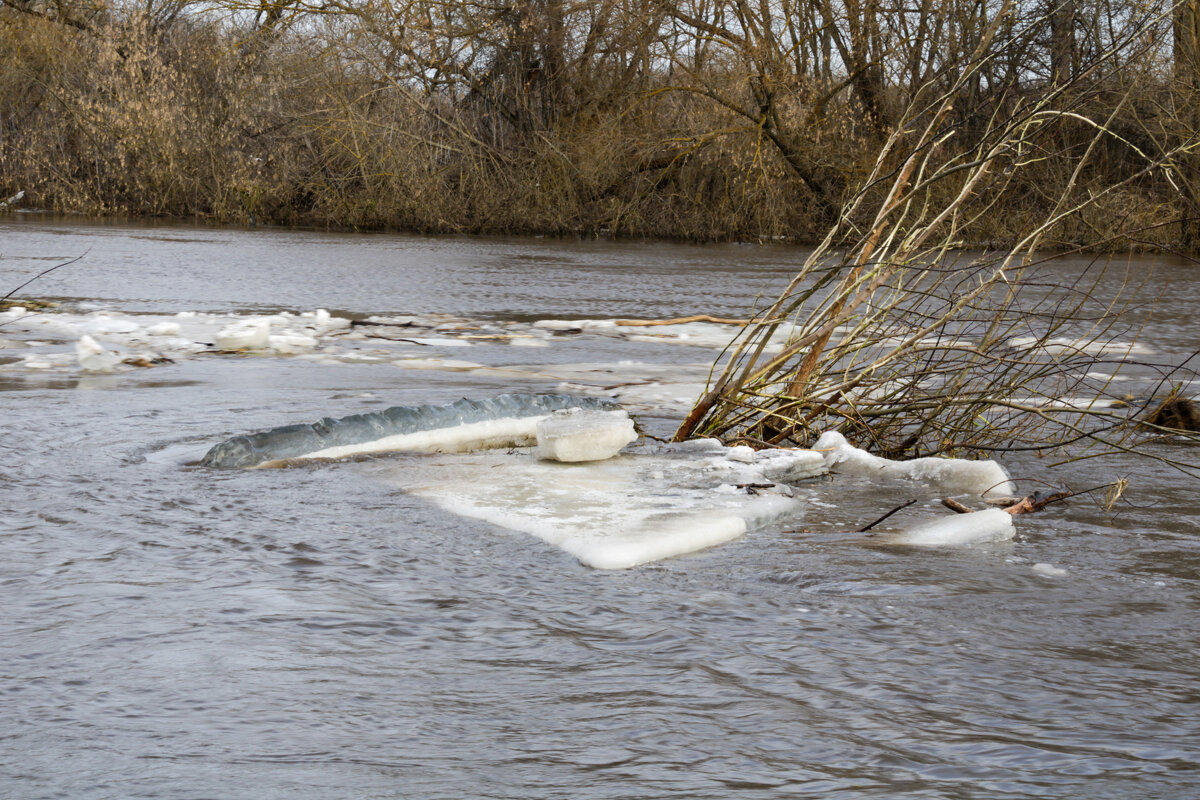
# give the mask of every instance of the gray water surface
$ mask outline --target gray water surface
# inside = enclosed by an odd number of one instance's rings
[[[1005,459],[1014,477],[1089,486],[1128,476],[1131,502],[1109,514],[1085,499],[1019,521],[1019,539],[1009,544],[937,551],[886,548],[843,534],[921,492],[835,479],[806,519],[685,558],[620,572],[593,571],[534,538],[446,514],[386,485],[387,458],[277,470],[221,472],[182,465],[182,455],[241,432],[404,404],[435,403],[532,387],[441,372],[406,373],[386,364],[317,364],[292,359],[197,358],[162,368],[112,376],[0,375],[5,420],[0,461],[0,602],[4,648],[0,648],[0,798],[1183,798],[1200,796],[1200,518],[1194,483],[1165,468],[1128,460],[1086,461],[1054,471],[1035,457]],[[785,248],[370,236],[4,221],[0,225],[0,285],[91,246],[86,260],[48,276],[28,292],[125,312],[329,307],[357,314],[443,311],[493,319],[741,314],[759,292],[777,291],[802,253]],[[1192,314],[1200,284],[1168,263],[1174,285],[1154,334],[1164,350],[1190,352],[1200,341]],[[618,362],[621,343],[583,340],[538,352],[537,357]],[[708,352],[662,346],[638,354],[694,362]],[[1067,569],[1059,578],[1034,573],[1035,562]],[[918,514],[940,513],[933,500],[921,499]]]

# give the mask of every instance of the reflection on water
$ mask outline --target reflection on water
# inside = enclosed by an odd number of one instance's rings
[[[205,358],[136,373],[87,379],[4,374],[5,430],[1,452],[4,628],[0,795],[25,798],[564,797],[1179,798],[1193,795],[1200,775],[1196,610],[1200,602],[1200,557],[1194,487],[1165,468],[1121,460],[1085,461],[1053,474],[1081,488],[1127,475],[1135,504],[1109,514],[1085,500],[1019,521],[1018,541],[982,548],[921,552],[870,546],[845,534],[918,494],[844,479],[822,481],[801,527],[777,526],[709,551],[624,572],[596,572],[531,537],[452,516],[377,479],[382,460],[228,474],[183,465],[198,451],[232,433],[407,404],[555,387],[496,371],[471,375],[399,369],[391,364]],[[140,311],[339,307],[356,312],[452,311],[494,318],[640,316],[742,312],[752,293],[779,285],[796,253],[783,249],[343,236],[194,229],[134,229],[0,223],[0,281],[8,285],[33,256],[93,249],[85,265],[47,277],[46,293]],[[1180,274],[1152,336],[1162,350],[1188,350],[1200,333],[1185,308],[1193,292]],[[630,344],[598,338],[556,341],[536,357],[570,363],[621,361]],[[709,351],[646,344],[638,356],[693,363]],[[1013,476],[1033,482],[1052,476],[1044,460],[1009,458]],[[471,359],[530,363],[530,352],[478,346]],[[1068,570],[1058,578],[1033,572],[1039,562]],[[932,497],[904,513],[938,514]]]

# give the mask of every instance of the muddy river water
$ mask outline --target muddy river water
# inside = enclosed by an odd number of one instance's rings
[[[380,478],[403,455],[251,472],[188,467],[186,454],[240,432],[381,408],[559,387],[577,365],[606,365],[588,381],[622,383],[622,370],[674,369],[701,376],[715,349],[601,336],[553,336],[530,348],[490,342],[396,343],[385,359],[370,342],[325,358],[198,355],[153,368],[102,374],[78,370],[69,338],[31,333],[0,326],[0,498],[0,798],[1183,798],[1200,796],[1200,514],[1195,481],[1147,461],[1086,461],[1056,469],[1031,456],[1004,459],[1014,478],[1082,487],[1128,477],[1129,499],[1109,513],[1086,499],[1020,520],[1014,542],[938,551],[880,547],[840,534],[915,496],[929,515],[937,501],[908,487],[819,478],[819,503],[802,522],[761,529],[727,545],[631,570],[597,571],[527,535],[451,515]],[[86,251],[84,260],[47,275],[20,294],[58,300],[56,314],[123,320],[191,312],[227,317],[329,309],[336,316],[449,314],[493,326],[549,319],[739,315],[783,286],[801,253],[789,248],[412,237],[72,223],[10,218],[0,221],[0,288]],[[1143,339],[1171,357],[1200,346],[1200,277],[1167,260],[1158,268],[1171,285]],[[400,368],[408,355],[466,360],[490,369]],[[664,432],[679,409],[645,407],[643,425]]]

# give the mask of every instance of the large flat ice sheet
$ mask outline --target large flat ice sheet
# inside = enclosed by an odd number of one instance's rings
[[[735,486],[750,479],[763,480],[752,468],[717,456],[704,458],[664,455],[619,456],[606,461],[581,464],[564,464],[537,460],[533,454],[490,452],[427,457],[389,466],[393,481],[409,492],[429,498],[448,511],[533,535],[571,554],[586,565],[604,569],[621,569],[708,548],[740,537],[749,530],[786,516],[799,516],[804,503],[785,486],[751,493]]]

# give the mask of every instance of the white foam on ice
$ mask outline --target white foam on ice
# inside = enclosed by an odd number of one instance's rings
[[[433,465],[416,461],[406,465],[389,465],[393,480],[412,493],[429,498],[447,511],[534,536],[571,554],[588,566],[604,569],[621,569],[705,549],[740,537],[753,528],[802,512],[802,500],[782,494],[749,494],[743,491],[717,491],[702,464],[668,456],[626,456],[582,464],[563,464],[538,460],[530,454],[481,453],[447,457]]]
[[[882,540],[892,544],[927,547],[959,546],[1011,540],[1015,533],[1012,515],[1001,509],[993,508],[964,514],[954,514],[921,524],[898,533],[888,535]]]
[[[826,465],[831,472],[875,478],[919,480],[929,483],[940,489],[954,493],[971,494],[985,498],[1012,495],[1016,490],[1005,470],[998,463],[988,460],[977,461],[931,457],[900,461],[882,458],[850,445],[842,434],[835,431],[825,431],[812,448],[822,452]]]
[[[581,462],[596,461],[611,458],[626,445],[636,440],[637,436],[633,423],[625,411],[605,411],[575,408],[558,411],[540,420],[536,426],[537,445],[536,454],[540,459],[564,462]]]

